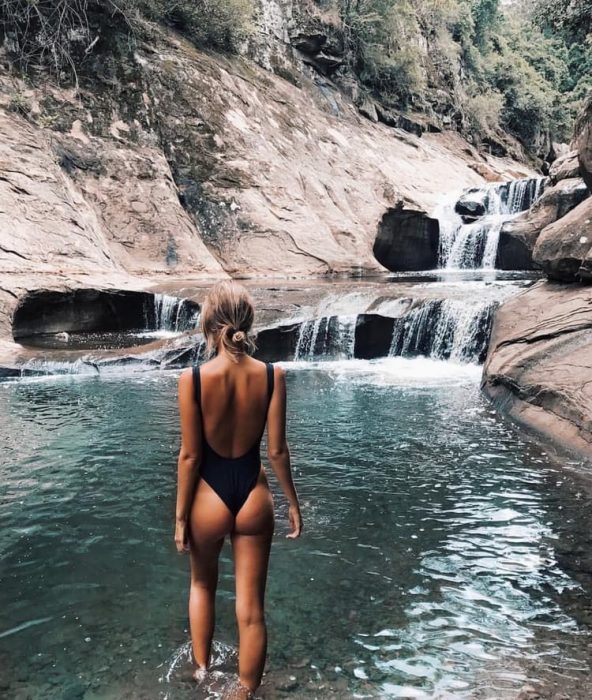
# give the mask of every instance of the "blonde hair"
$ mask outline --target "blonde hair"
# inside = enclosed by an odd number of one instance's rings
[[[200,322],[201,330],[206,341],[208,355],[214,354],[220,343],[233,361],[237,361],[242,354],[251,354],[256,348],[251,332],[254,319],[254,310],[251,298],[245,287],[233,281],[223,281],[214,285],[207,295],[202,305]]]

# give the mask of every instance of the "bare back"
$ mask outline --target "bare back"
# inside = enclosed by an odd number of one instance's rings
[[[203,433],[208,444],[222,457],[235,458],[245,454],[259,439],[265,427],[267,417],[269,400],[268,393],[268,377],[265,363],[246,357],[239,363],[220,363],[214,360],[201,366],[201,406]]]

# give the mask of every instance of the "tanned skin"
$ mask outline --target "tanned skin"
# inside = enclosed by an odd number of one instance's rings
[[[201,403],[204,408],[203,417],[195,400],[191,369],[184,370],[179,377],[178,394],[181,429],[181,444],[178,460],[178,476],[175,541],[178,552],[190,554],[191,574],[189,613],[193,653],[198,669],[206,671],[209,663],[215,616],[215,596],[218,578],[218,559],[225,537],[231,535],[236,584],[236,612],[239,634],[239,678],[244,698],[250,697],[260,684],[266,657],[267,635],[264,614],[264,600],[269,556],[274,527],[274,507],[264,468],[260,468],[258,482],[235,518],[217,494],[198,474],[202,453],[202,424],[208,442],[217,453],[225,457],[236,457],[245,453],[255,442],[267,421],[268,459],[289,505],[290,539],[298,538],[303,530],[298,498],[292,478],[289,449],[286,437],[286,384],[284,368],[274,367],[274,391],[267,410],[267,378],[265,364],[244,354],[235,362],[220,345],[216,357],[201,366]]]

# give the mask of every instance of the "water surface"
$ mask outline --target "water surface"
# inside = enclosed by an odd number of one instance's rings
[[[290,436],[295,472],[303,504],[305,531],[299,542],[286,541],[285,507],[276,493],[278,522],[269,580],[270,653],[263,698],[514,698],[527,680],[570,691],[569,697],[589,697],[591,525],[591,493],[568,471],[559,469],[543,451],[523,439],[486,404],[478,392],[479,368],[419,359],[392,358],[374,362],[295,363],[288,365]],[[176,373],[38,379],[0,384],[0,557],[0,696],[43,698],[216,698],[228,684],[235,657],[232,568],[228,549],[223,552],[220,582],[215,674],[197,690],[188,677],[186,603],[189,561],[174,551],[173,526],[177,448]]]

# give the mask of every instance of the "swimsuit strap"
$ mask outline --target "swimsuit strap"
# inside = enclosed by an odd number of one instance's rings
[[[192,369],[193,378],[194,398],[201,410],[201,389],[200,366],[194,365]]]
[[[268,392],[268,405],[270,403],[274,389],[274,367],[272,363],[266,363],[267,374]]]

